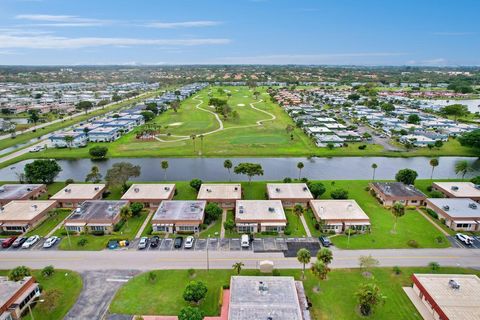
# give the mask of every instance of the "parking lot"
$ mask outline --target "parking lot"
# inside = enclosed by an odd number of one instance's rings
[[[474,239],[472,245],[467,245],[453,236],[448,236],[450,237],[447,237],[451,244],[453,248],[459,248],[476,249],[480,249],[480,236],[473,237]]]
[[[8,248],[4,248],[0,247],[0,252],[3,251],[8,251],[27,250],[55,250],[57,249],[60,242],[61,241],[63,241],[63,239],[59,239],[52,247],[48,248],[43,248],[43,245],[46,240],[46,238],[40,238],[33,246],[27,249],[22,248],[21,246],[16,248],[15,248],[11,246]],[[0,242],[4,242],[2,241],[0,241]]]

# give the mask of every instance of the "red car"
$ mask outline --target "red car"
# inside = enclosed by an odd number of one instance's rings
[[[2,247],[5,248],[9,248],[17,238],[16,236],[12,237],[11,237],[7,239],[2,242]]]

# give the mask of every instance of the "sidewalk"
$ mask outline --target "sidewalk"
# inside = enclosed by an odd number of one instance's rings
[[[135,237],[135,239],[136,239],[140,238],[145,228],[146,228],[152,217],[155,212],[155,210],[150,209],[150,211],[147,217],[143,223],[141,227],[137,233]]]
[[[224,238],[225,236],[224,222],[226,221],[227,215],[227,209],[223,209],[222,214],[221,230],[220,234],[220,238]]]
[[[305,218],[303,214],[300,217],[300,219],[302,223],[306,233],[307,237],[312,237],[311,232],[305,220]]]

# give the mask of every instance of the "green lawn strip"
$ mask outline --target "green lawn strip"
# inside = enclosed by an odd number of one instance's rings
[[[230,232],[226,230],[225,233],[225,238],[240,238],[241,236],[242,235],[234,230],[231,232]],[[227,211],[227,220],[230,219],[232,219],[234,222],[235,220],[235,215],[233,211],[234,210],[231,210]]]
[[[221,216],[220,218],[215,221],[215,222],[211,224],[204,230],[200,232],[199,237],[202,238],[207,238],[210,234],[210,237],[220,237],[220,236],[222,221]]]
[[[37,303],[32,309],[35,320],[59,320],[64,318],[64,317],[74,304],[78,297],[83,286],[81,277],[78,273],[68,270],[57,269],[52,277],[46,278],[41,275],[41,271],[37,270],[32,271],[32,274],[41,286],[43,292],[51,290],[57,290],[61,293],[56,307],[51,311],[47,312],[41,308],[41,303]],[[0,275],[7,275],[8,271],[4,270],[0,270]],[[31,319],[29,312],[21,319]]]
[[[445,231],[450,235],[452,236],[456,234],[457,232],[449,228],[438,219],[434,218],[435,217],[429,216],[429,215],[426,209],[427,208],[421,208],[420,210],[425,213],[425,214],[431,218],[432,221],[441,228]],[[464,232],[467,233],[469,232]]]
[[[44,237],[54,228],[59,224],[69,215],[70,215],[71,211],[70,209],[59,209],[56,214],[46,219],[39,225],[35,228],[26,233],[26,236],[38,235],[42,237]]]
[[[401,275],[395,275],[391,268],[376,268],[372,270],[373,278],[368,280],[362,276],[362,272],[358,269],[334,269],[328,275],[328,279],[321,281],[314,277],[310,271],[306,271],[306,279],[304,283],[306,293],[312,304],[311,314],[314,320],[341,319],[365,319],[359,315],[355,293],[361,284],[374,280],[387,298],[385,304],[379,307],[369,319],[422,319],[402,289],[403,286],[411,286],[411,274],[416,273],[472,273],[480,275],[480,271],[457,268],[449,268],[441,267],[437,272],[423,266],[414,268],[401,268]],[[204,311],[207,316],[214,316],[220,314],[218,302],[221,286],[229,284],[233,271],[229,270],[197,270],[194,279],[189,277],[187,270],[159,270],[154,272],[157,276],[154,282],[149,281],[148,272],[138,275],[125,284],[117,293],[110,306],[109,312],[123,314],[164,315],[177,315],[182,308],[188,305],[182,298],[183,291],[188,282],[192,280],[202,281],[208,286],[207,298],[199,304],[199,308]],[[301,269],[296,270],[278,270],[278,274],[282,276],[292,276],[299,281],[301,274]],[[261,275],[257,270],[242,270],[241,275]],[[321,289],[317,294],[313,289],[317,286]],[[147,299],[139,299],[140,296],[150,297]]]
[[[108,235],[98,236],[90,234],[80,235],[70,235],[71,247],[68,238],[64,234],[64,229],[58,230],[55,234],[63,237],[63,238],[58,247],[63,250],[101,250],[106,248],[108,241],[112,239],[121,240],[133,240],[147,216],[146,212],[144,210],[139,216],[130,218],[119,231]],[[86,246],[80,246],[78,242],[82,238],[87,240]]]
[[[309,209],[304,212],[304,217],[307,225],[313,237],[318,237],[322,235],[322,234],[319,230],[315,229],[315,223],[317,223],[317,221],[311,209]]]
[[[290,233],[289,237],[305,237],[306,233],[303,225],[300,219],[294,214],[292,209],[285,209],[285,214],[287,218],[288,223],[287,228],[291,233]]]

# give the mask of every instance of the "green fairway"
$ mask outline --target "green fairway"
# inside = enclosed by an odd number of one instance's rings
[[[188,304],[183,300],[182,294],[186,285],[191,279],[188,274],[187,270],[164,270],[160,271],[153,271],[157,276],[154,282],[150,281],[147,272],[133,278],[118,291],[110,307],[110,313],[154,315],[178,315],[179,311]],[[310,271],[306,271],[306,279],[304,283],[306,293],[312,304],[311,314],[314,320],[322,320],[333,319],[337,320],[350,319],[362,319],[357,310],[357,304],[355,293],[360,284],[373,280],[365,279],[359,269],[334,269],[328,275],[327,280],[320,281],[314,277]],[[415,268],[401,268],[401,275],[395,275],[391,268],[377,268],[372,270],[373,278],[387,298],[385,304],[379,307],[376,313],[368,319],[422,319],[404,292],[402,286],[411,286],[411,274],[416,273],[471,273],[480,274],[478,271],[458,268],[441,268],[436,271],[422,267]],[[200,303],[199,308],[203,310],[207,316],[219,315],[219,302],[221,286],[228,284],[233,273],[231,270],[214,270],[206,271],[197,271],[194,280],[203,281],[208,287],[206,299]],[[301,270],[278,270],[278,274],[282,276],[293,276],[299,281],[301,274]],[[261,275],[257,270],[243,270],[241,275]],[[320,289],[318,293],[312,289],[319,284]],[[149,298],[143,299],[138,297],[142,296]]]
[[[43,292],[51,290],[56,290],[60,293],[58,301],[53,310],[46,310],[42,307],[42,303],[38,303],[32,310],[35,320],[59,320],[63,318],[75,303],[83,286],[81,276],[74,271],[57,269],[53,276],[46,278],[41,275],[41,270],[36,270],[32,271],[32,274],[41,286]],[[27,320],[31,320],[30,314],[28,312],[22,319]],[[8,275],[8,271],[4,270],[0,270],[0,275]]]

